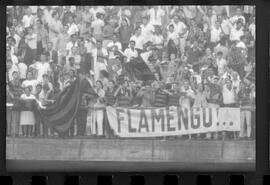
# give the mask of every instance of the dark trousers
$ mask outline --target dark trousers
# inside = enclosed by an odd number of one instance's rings
[[[85,134],[87,119],[88,110],[80,109],[82,110],[78,110],[76,117],[77,123],[77,135],[82,136],[86,135]]]
[[[48,128],[46,124],[42,123],[43,136],[47,137],[48,135]]]

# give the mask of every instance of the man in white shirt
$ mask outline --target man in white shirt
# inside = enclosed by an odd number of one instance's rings
[[[155,6],[148,11],[148,15],[150,16],[150,24],[151,24],[155,25],[153,24],[160,25],[160,26],[164,23],[164,19],[163,21],[165,14],[165,13],[163,9],[162,10],[160,6]]]
[[[142,22],[143,20],[143,24],[141,24],[141,34],[143,38],[144,36],[144,43],[145,43],[151,40],[151,36],[153,35],[154,30],[154,26],[148,22],[148,18],[145,16],[144,15]]]
[[[217,56],[216,63],[218,67],[218,71],[219,75],[220,75],[224,74],[225,70],[225,66],[227,65],[227,61],[223,58],[223,54],[220,50],[218,53],[217,51]]]
[[[241,36],[244,35],[242,23],[241,21],[237,21],[237,23],[231,27],[230,40],[233,41],[239,41]]]
[[[242,15],[242,11],[240,7],[239,6],[236,10],[236,14],[230,18],[231,23],[233,24],[237,22],[238,22],[239,19],[241,19],[243,24],[245,24],[246,21],[244,16]]]
[[[72,34],[74,35],[71,35],[70,40],[67,44],[66,47],[67,52],[68,50],[68,56],[71,52],[71,49],[74,47],[78,47],[77,39],[77,35],[76,34]]]
[[[14,71],[20,72],[19,71],[19,70],[17,66],[18,65],[13,64],[11,60],[9,58],[6,63],[8,76],[9,79],[7,80],[12,81],[13,79],[13,75],[12,75]]]
[[[224,86],[223,85],[222,93],[223,99],[223,103],[225,107],[235,107],[236,105],[236,88],[233,88],[232,83],[233,82],[229,79],[226,79],[226,82]]]
[[[33,26],[34,20],[34,16],[33,16],[30,8],[27,8],[26,11],[26,13],[23,17],[22,21],[24,28],[27,28],[31,26],[32,24]]]
[[[141,34],[141,28],[139,27],[137,27],[135,31],[135,35],[134,35],[129,39],[135,41],[135,48],[141,51],[142,50],[143,50],[144,39]]]
[[[18,66],[20,78],[22,80],[26,79],[26,77],[27,69],[28,69],[27,65],[22,62],[21,62],[17,64],[19,65]]]
[[[72,16],[69,16],[69,22],[67,23],[68,29],[67,33],[71,36],[71,35],[76,34],[79,32],[79,28],[78,27],[74,22],[74,20]]]
[[[135,48],[135,41],[131,40],[129,44],[129,48],[127,48],[124,52],[124,53],[127,58],[126,62],[128,63],[131,60],[138,57],[138,53],[136,49]]]
[[[51,72],[50,65],[46,60],[46,54],[44,53],[42,53],[40,57],[40,62],[38,62],[38,61],[31,65],[29,66],[32,67],[37,70],[37,80],[40,82],[42,82],[42,76],[45,74],[49,74],[50,70]]]
[[[36,50],[37,48],[37,34],[33,32],[33,28],[31,27],[28,28],[28,33],[25,37],[25,41],[32,50]]]
[[[217,20],[215,23],[216,24],[212,26],[211,29],[211,35],[210,40],[211,42],[216,44],[216,43],[220,41],[220,38],[222,31],[220,24]]]

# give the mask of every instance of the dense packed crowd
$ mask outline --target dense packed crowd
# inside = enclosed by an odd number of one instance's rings
[[[241,130],[237,137],[241,138],[250,137],[255,124],[251,109],[255,107],[255,6],[249,6],[28,6],[8,6],[7,10],[6,63],[7,68],[6,79],[7,105],[14,105],[18,99],[36,99],[43,108],[55,101],[56,97],[80,75],[86,77],[100,98],[96,99],[87,96],[83,97],[82,105],[88,105],[92,107],[117,106],[138,108],[146,107],[182,106],[187,108],[198,107],[241,107]],[[55,134],[39,122],[31,111],[21,111],[15,109],[7,111],[8,135],[20,135],[26,136]],[[89,112],[85,111],[75,122],[69,134],[90,135],[102,136],[107,134],[104,128],[104,113],[100,108]],[[206,138],[219,138],[219,133],[205,134]],[[83,127],[79,122],[85,122]]]

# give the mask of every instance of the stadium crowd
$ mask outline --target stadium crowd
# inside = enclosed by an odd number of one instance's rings
[[[188,108],[197,107],[241,107],[241,131],[233,138],[254,138],[255,116],[252,110],[255,106],[255,6],[249,6],[28,6],[7,6],[6,43],[6,91],[7,105],[15,105],[18,99],[36,99],[42,108],[53,103],[59,94],[75,80],[76,76],[83,75],[95,90],[100,98],[96,99],[83,96],[82,107],[86,105],[92,107],[91,111],[81,108],[68,135],[89,135],[102,137],[110,135],[104,120],[105,114],[101,107],[108,106],[133,107],[133,108],[148,107],[183,106]],[[41,121],[30,111],[21,111],[7,107],[7,135],[21,135],[25,137],[58,135],[39,122]],[[202,135],[188,136],[194,138],[218,139],[223,134],[217,133],[208,133]]]

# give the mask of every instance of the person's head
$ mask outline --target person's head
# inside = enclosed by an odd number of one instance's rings
[[[48,74],[43,74],[42,76],[43,82],[49,82],[49,78]]]
[[[216,86],[219,82],[219,77],[217,76],[216,75],[213,79],[213,84],[216,84]]]
[[[240,36],[240,41],[241,41],[245,43],[247,42],[247,39],[245,35],[241,35],[243,36]]]
[[[227,87],[227,88],[231,89],[232,87],[232,83],[231,79],[226,79],[225,83]]]
[[[71,78],[75,77],[75,72],[72,68],[70,71],[69,69],[69,77]]]
[[[27,8],[25,14],[26,12],[26,15],[30,16],[32,13],[32,11],[30,7]]]
[[[189,82],[190,81],[186,80],[183,82],[183,85],[184,89],[187,89],[185,90],[189,89]]]
[[[49,91],[50,88],[49,88],[48,84],[44,84],[42,87],[42,89],[45,93]]]
[[[59,15],[58,12],[54,11],[52,14],[52,17],[57,20],[59,19]]]
[[[73,57],[69,57],[68,61],[69,59],[69,65],[72,66],[75,64],[75,58]]]
[[[87,48],[83,46],[81,47],[80,48],[80,54],[82,55],[86,53],[87,53]]]
[[[211,17],[213,13],[213,12],[212,8],[208,8],[207,12],[207,16]]]
[[[43,24],[42,20],[38,19],[36,22],[36,25],[39,29]]]
[[[32,80],[33,76],[33,75],[32,71],[28,71],[26,76],[28,80]]]
[[[155,79],[159,81],[162,80],[160,78],[160,74],[158,72],[154,72]]]
[[[78,47],[77,46],[73,46],[71,49],[71,54],[76,55],[78,50]]]
[[[24,90],[25,94],[29,96],[31,93],[31,88],[32,90],[31,86],[28,86],[24,88]]]
[[[154,30],[155,34],[159,34],[160,33],[160,29],[159,25],[155,25],[154,28]]]
[[[217,58],[220,59],[223,57],[223,52],[222,51],[218,51],[217,54]]]
[[[170,56],[170,60],[172,61],[176,59],[176,57],[175,53],[171,53]]]
[[[220,27],[220,22],[219,21],[215,21],[215,27],[218,28]]]
[[[108,88],[113,89],[115,87],[115,83],[114,80],[109,80],[108,84]]]
[[[159,83],[156,81],[155,80],[152,84],[153,91],[154,90],[160,89],[159,88]]]
[[[19,79],[19,75],[18,71],[14,71],[12,74],[13,79],[17,79],[15,80]]]
[[[73,23],[74,22],[74,18],[71,14],[69,17],[68,15],[68,23]]]
[[[36,85],[36,93],[39,94],[42,90],[42,85],[40,83]]]
[[[208,47],[208,49],[207,47],[205,51],[206,55],[207,56],[208,56],[212,54],[211,48]]]
[[[172,24],[169,25],[169,30],[170,32],[174,32],[174,25]]]
[[[15,27],[13,26],[9,28],[10,35],[13,36],[15,35]]]
[[[47,47],[47,48],[50,52],[53,48],[53,43],[52,42],[48,42]]]
[[[133,49],[135,48],[135,42],[136,41],[132,40],[130,42],[130,48]]]
[[[97,89],[103,89],[103,85],[102,81],[98,80],[97,79],[96,84]]]
[[[96,43],[96,45],[97,49],[101,49],[102,47],[102,41],[101,40],[97,40]]]
[[[7,39],[7,44],[10,46],[14,46],[16,42],[17,41],[13,38],[15,37],[9,36]]]
[[[177,23],[179,22],[179,17],[176,13],[173,17],[174,22]]]
[[[126,19],[122,19],[122,23],[121,21],[122,26],[126,27],[127,25],[128,27],[128,23]]]
[[[30,36],[33,32],[33,27],[29,26],[31,27],[28,27],[27,31]]]
[[[64,66],[65,64],[66,66],[66,56],[63,56],[60,61],[60,65]]]
[[[241,29],[243,24],[241,20],[243,19],[239,19],[236,24],[236,28],[237,30]]]
[[[77,38],[77,35],[76,34],[72,34],[71,36],[71,40],[72,42],[76,42]]]
[[[47,53],[43,52],[43,54],[42,52],[40,56],[40,60],[42,63],[46,62],[47,58]]]
[[[146,25],[148,24],[148,17],[146,16],[144,16],[142,20],[143,24]]]
[[[137,27],[135,30],[135,34],[138,36],[141,35],[141,27]]]

